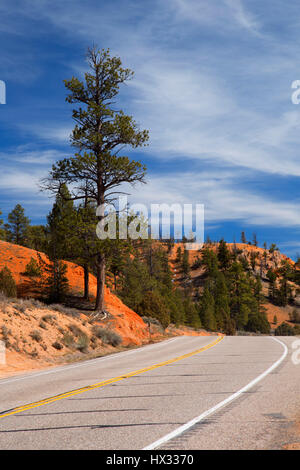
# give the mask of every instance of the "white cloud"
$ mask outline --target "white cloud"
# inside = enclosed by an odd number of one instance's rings
[[[70,2],[56,2],[56,9],[51,8],[49,0],[38,3],[27,0],[29,7],[24,14],[29,15],[34,4],[40,15],[68,34],[81,35],[85,41],[94,41],[105,47],[110,44],[113,52],[121,55],[125,65],[133,68],[137,74],[128,89],[132,91],[129,104],[130,110],[142,126],[150,129],[151,145],[148,151],[161,158],[191,158],[225,162],[233,166],[240,166],[265,172],[286,175],[300,175],[300,167],[297,161],[297,149],[300,143],[300,136],[297,131],[300,115],[298,109],[292,109],[288,89],[285,97],[282,90],[290,85],[282,79],[282,70],[290,70],[295,61],[291,60],[292,52],[287,56],[280,42],[264,43],[264,49],[249,57],[240,50],[237,59],[224,51],[224,56],[206,42],[205,48],[191,37],[185,41],[189,34],[186,22],[203,22],[218,33],[225,28],[228,39],[235,24],[254,32],[260,32],[261,27],[253,13],[246,9],[245,4],[238,0],[170,0],[163,3],[154,1],[152,9],[143,8],[135,1],[130,1],[116,9],[113,5],[97,5],[93,10],[75,1],[70,10]],[[48,141],[68,143],[71,127],[52,124],[43,126],[32,126],[32,132]],[[276,73],[273,83],[269,83],[265,95],[260,96],[261,100],[253,104],[246,94],[253,93],[257,81],[269,80],[271,71]],[[253,81],[249,83],[249,90],[239,93],[240,80],[245,83],[247,76]],[[242,74],[235,76],[234,71],[237,63],[241,64]],[[171,43],[177,39],[177,35],[183,38],[182,42]],[[82,60],[77,71],[82,74]],[[280,76],[280,90],[275,81]],[[270,99],[275,102],[270,110]]]
[[[232,9],[235,19],[240,26],[255,34],[260,35],[259,29],[260,27],[259,23],[249,11],[247,11],[244,5],[241,0],[225,0],[225,4],[226,4]]]
[[[59,2],[25,0],[24,15],[39,15],[72,39],[75,31],[77,39],[81,38],[83,49],[78,52],[78,65],[70,64],[78,73],[82,74],[83,60],[81,56],[85,46],[94,41],[101,47],[110,46],[113,54],[120,55],[125,65],[135,69],[136,76],[126,89],[128,93],[122,95],[126,107],[143,127],[150,129],[150,147],[146,151],[157,158],[184,163],[187,157],[197,162],[197,172],[179,173],[163,177],[151,176],[149,184],[135,191],[134,196],[148,203],[158,198],[158,202],[205,202],[207,222],[212,223],[222,220],[242,220],[247,224],[289,226],[299,226],[299,206],[297,201],[272,200],[270,195],[255,193],[245,189],[245,174],[241,175],[242,168],[273,174],[300,176],[300,165],[298,160],[300,112],[291,102],[289,76],[297,70],[296,61],[297,44],[282,44],[281,38],[264,36],[264,25],[260,17],[249,10],[249,3],[234,0],[173,0],[153,2],[150,9],[143,6],[143,2],[131,1],[119,3],[120,9],[107,2],[98,2],[93,9],[76,0]],[[48,141],[67,143],[71,128],[58,122],[53,124],[30,126],[32,133]],[[4,176],[0,176],[0,188],[7,188],[11,181],[11,189],[21,188],[29,192],[39,172],[28,173],[7,171],[8,181]],[[46,163],[52,161],[52,155],[46,152],[39,155],[29,150],[14,156],[18,161]],[[208,172],[199,173],[199,160],[203,162],[203,169],[207,162],[230,166],[228,173],[223,172],[218,176]],[[224,37],[225,45],[221,44],[220,36]]]
[[[7,168],[3,171],[2,167],[0,175],[0,190],[6,190],[8,194],[11,192],[23,192],[35,194],[38,192],[37,184],[40,179],[45,176],[45,172],[34,170],[29,170],[25,171],[20,169],[11,169]]]
[[[171,204],[175,203],[186,204],[205,204],[205,219],[208,224],[229,221],[241,221],[245,224],[263,226],[292,227],[300,227],[300,203],[272,199],[266,195],[251,191],[237,186],[229,171],[220,171],[217,176],[214,172],[205,172],[196,176],[191,172],[166,176],[151,176],[148,184],[128,191],[132,194],[128,201],[141,203],[147,205],[158,203]]]
[[[70,137],[72,129],[72,124],[68,125],[63,125],[60,123],[57,124],[53,123],[41,125],[31,124],[30,125],[22,123],[20,127],[23,130],[27,132],[35,135],[47,142],[57,143],[62,144],[68,144],[70,141]]]
[[[222,161],[234,166],[239,166],[265,172],[286,175],[300,176],[300,168],[297,148],[300,143],[300,136],[298,130],[300,122],[299,110],[295,109],[270,117],[259,110],[253,111],[245,109],[234,97],[226,81],[207,72],[195,64],[190,64],[161,58],[160,60],[141,65],[135,81],[130,86],[134,88],[133,98],[135,95],[133,110],[144,127],[150,128],[151,145],[149,152],[155,152],[160,158],[189,157],[205,160]],[[291,109],[290,103],[287,103],[287,109]],[[286,154],[283,161],[282,153]]]
[[[8,159],[8,162],[16,162],[29,165],[35,164],[48,166],[56,161],[65,157],[65,153],[53,149],[32,149],[30,145],[24,145],[20,146],[13,150],[5,152],[0,152],[0,160],[4,161]]]

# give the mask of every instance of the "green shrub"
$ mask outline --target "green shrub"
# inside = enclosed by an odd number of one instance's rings
[[[270,332],[270,325],[267,319],[264,314],[259,313],[253,314],[255,315],[250,314],[249,317],[246,327],[246,330],[249,331],[258,333],[259,332],[263,334],[269,334]]]
[[[290,325],[284,322],[275,329],[275,335],[278,336],[292,336],[296,334],[296,330]]]
[[[75,344],[74,337],[69,333],[65,333],[62,340],[63,344],[67,347],[71,348],[75,346]]]
[[[72,332],[75,337],[78,337],[84,334],[82,330],[75,324],[70,324],[68,327],[71,332]]]
[[[41,268],[39,264],[35,258],[31,257],[30,261],[26,266],[24,274],[27,276],[32,277],[37,277],[41,275]]]
[[[21,313],[25,313],[27,309],[33,308],[33,305],[32,305],[30,300],[28,299],[18,299],[14,302],[13,303],[13,307]]]
[[[161,328],[162,330],[163,328],[159,320],[155,318],[144,316],[142,318],[145,323],[148,324],[149,324],[149,323],[157,326]]]
[[[42,320],[41,320],[39,324],[39,327],[44,329],[47,330],[47,326],[45,322]]]
[[[52,346],[53,347],[58,350],[59,350],[63,349],[63,345],[57,341],[53,343]]]
[[[0,272],[0,291],[1,291],[8,297],[16,297],[17,295],[17,290],[16,283],[14,279],[10,270],[5,266]]]
[[[79,337],[77,343],[76,342],[76,347],[79,351],[84,352],[88,349],[89,341],[89,340],[88,336],[84,333],[82,333]]]
[[[153,318],[157,318],[161,324],[164,329],[169,325],[170,321],[170,314],[167,306],[165,300],[159,292],[160,291],[150,291],[145,293],[142,301],[137,309],[137,313],[142,316],[152,317]]]
[[[293,309],[293,311],[289,314],[290,320],[291,322],[296,323],[300,323],[300,313],[297,309]]]
[[[31,298],[30,301],[32,305],[32,307],[40,309],[44,309],[49,307],[48,306],[42,302],[37,299]]]
[[[300,335],[300,325],[295,325],[293,331],[294,329],[294,334],[296,335]]]
[[[9,335],[11,334],[11,330],[8,329],[6,325],[2,325],[1,330],[2,336],[4,340],[7,340]]]
[[[35,330],[30,333],[30,337],[34,340],[38,342],[42,341],[42,337],[41,333],[37,330]]]
[[[47,299],[48,303],[58,303],[64,301],[69,291],[69,282],[67,276],[67,265],[63,262],[59,260],[53,260],[48,263],[40,261],[42,270],[44,274],[43,285],[43,292]]]
[[[56,322],[54,321],[58,319],[57,318],[55,315],[51,314],[47,314],[42,317],[42,321],[48,323],[52,325]]]
[[[97,326],[95,325],[92,329],[93,334],[105,344],[107,344],[111,345],[115,347],[122,343],[122,338],[115,332],[111,330]]]

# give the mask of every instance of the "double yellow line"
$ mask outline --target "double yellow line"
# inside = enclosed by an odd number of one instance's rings
[[[67,392],[57,395],[35,402],[15,408],[11,410],[0,415],[0,419],[6,417],[41,406],[49,404],[54,402],[60,400],[92,390],[123,380],[127,378],[141,374],[155,369],[187,358],[197,354],[206,350],[214,346],[220,342],[225,336],[220,336],[219,338],[206,346],[199,349],[191,352],[157,364],[125,374],[120,376],[87,386]]]

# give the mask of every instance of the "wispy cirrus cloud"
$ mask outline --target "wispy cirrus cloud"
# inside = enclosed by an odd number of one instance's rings
[[[7,165],[17,163],[27,165],[45,165],[49,166],[56,161],[65,157],[65,152],[60,151],[53,149],[34,149],[29,145],[23,145],[11,150],[4,153],[0,151],[0,168]],[[6,160],[6,164],[2,162]]]
[[[254,191],[246,186],[242,189],[238,186],[229,169],[219,171],[218,176],[212,171],[205,171],[196,177],[193,172],[181,173],[180,178],[177,174],[160,176],[152,176],[147,185],[142,188],[138,187],[134,189],[127,188],[130,195],[129,200],[133,202],[137,200],[141,203],[148,205],[157,203],[204,204],[205,210],[205,222],[210,225],[220,221],[220,213],[222,221],[238,221],[244,225],[287,227],[300,228],[300,219],[299,215],[300,201],[294,201],[277,199],[266,196],[263,191]],[[240,171],[240,177],[243,181],[246,174]]]
[[[120,55],[124,64],[136,71],[134,80],[121,90],[119,105],[133,115],[142,127],[150,130],[150,147],[137,156],[149,162],[149,183],[134,195],[150,202],[156,193],[167,200],[198,201],[206,204],[208,223],[216,225],[228,220],[266,227],[297,227],[299,207],[295,178],[300,176],[298,151],[300,143],[300,108],[291,104],[291,81],[300,78],[296,57],[300,35],[296,4],[277,0],[254,1],[236,0],[157,0],[118,0],[111,2],[68,0],[63,2],[56,0],[12,0],[1,4],[0,13],[6,26],[5,37],[7,48],[3,47],[2,64],[8,64],[11,75],[25,80],[23,94],[30,93],[34,99],[23,104],[22,100],[15,98],[15,108],[10,107],[0,119],[1,124],[9,120],[8,130],[15,129],[27,143],[22,149],[13,137],[1,146],[1,160],[8,162],[3,168],[12,184],[11,191],[2,177],[0,188],[10,193],[19,185],[30,194],[30,184],[40,177],[41,164],[50,168],[52,160],[69,155],[69,135],[72,127],[70,106],[62,109],[64,94],[62,79],[74,75],[82,77],[86,66],[83,55],[86,47],[93,43],[110,48],[113,55]],[[13,163],[20,166],[16,172],[12,172]],[[23,170],[24,174],[23,184],[20,175]],[[26,169],[31,164],[32,172]]]
[[[241,0],[225,0],[225,4],[232,10],[234,18],[241,27],[256,35],[261,36],[260,30],[260,25],[254,15],[247,10],[243,1]]]
[[[237,62],[222,53],[223,48],[215,49],[216,57],[207,54],[207,49],[196,46],[197,41],[189,48],[195,33],[179,32],[182,40],[180,44],[160,31],[160,24],[165,20],[170,29],[196,20],[205,24],[209,27],[219,25],[216,32],[223,28],[238,26],[260,34],[264,25],[256,20],[256,15],[247,9],[244,2],[228,0],[217,2],[176,0],[175,2],[166,2],[162,8],[154,1],[156,8],[141,10],[134,1],[129,2],[126,10],[121,8],[112,16],[112,6],[105,8],[95,5],[95,10],[86,9],[78,1],[70,13],[68,3],[59,5],[59,16],[50,8],[47,0],[37,6],[41,15],[60,29],[73,34],[74,27],[79,34],[101,44],[105,35],[110,39],[113,49],[118,51],[126,63],[136,70],[136,77],[129,87],[129,101],[125,103],[142,124],[151,130],[151,150],[160,157],[174,159],[181,155],[199,160],[223,161],[233,167],[240,166],[260,171],[285,175],[300,175],[300,166],[295,152],[300,142],[297,127],[300,120],[300,111],[292,106],[289,99],[289,83],[282,79],[282,68],[290,73],[295,65],[291,53],[290,62],[279,46],[274,48],[274,36],[270,42],[264,38],[254,38],[263,44],[262,52],[245,58],[243,52],[240,58],[243,68],[243,76]],[[67,141],[71,130],[61,123],[45,126],[32,126],[32,132],[48,141]],[[153,31],[160,33],[164,40],[159,46],[153,38]],[[99,30],[98,15],[100,11],[105,33]],[[270,82],[270,71],[276,72],[273,82]],[[81,62],[77,69],[81,74],[83,66]],[[252,83],[259,77],[259,81],[256,87]],[[268,88],[262,83],[264,79],[268,81]],[[272,52],[266,55],[272,44]],[[282,161],[282,152],[286,155]],[[118,35],[113,34],[117,28]]]

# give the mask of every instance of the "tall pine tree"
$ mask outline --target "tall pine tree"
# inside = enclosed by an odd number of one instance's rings
[[[30,220],[25,216],[25,211],[23,207],[18,203],[13,210],[8,214],[8,222],[5,226],[6,234],[6,238],[9,242],[24,246],[26,244],[27,232],[30,224]]]
[[[65,85],[70,94],[66,97],[69,103],[79,105],[73,111],[73,118],[76,124],[71,137],[72,144],[79,150],[74,157],[57,162],[53,167],[49,178],[44,181],[44,189],[60,193],[63,183],[72,184],[73,189],[71,198],[75,200],[83,200],[87,197],[93,200],[103,209],[99,211],[99,223],[103,226],[105,222],[104,204],[113,200],[121,183],[133,184],[137,182],[145,182],[145,176],[146,168],[141,163],[130,159],[126,156],[119,156],[120,150],[125,146],[136,148],[145,145],[148,139],[148,131],[144,130],[140,131],[136,122],[122,111],[116,109],[114,102],[121,86],[133,77],[133,71],[123,68],[120,58],[110,56],[110,50],[99,50],[95,47],[88,51],[87,57],[90,70],[85,76],[85,80],[81,81],[74,77],[70,80],[65,80]],[[104,247],[99,250],[95,259],[97,280],[97,293],[95,310],[102,311],[104,307],[104,292],[106,263],[107,259]]]

